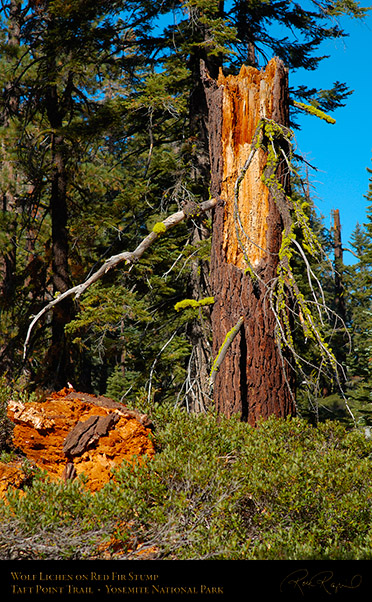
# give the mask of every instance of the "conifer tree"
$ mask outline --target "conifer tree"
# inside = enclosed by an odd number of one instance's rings
[[[133,62],[132,40],[125,39],[131,25],[118,20],[117,15],[122,6],[121,2],[73,2],[66,4],[58,1],[22,2],[13,0],[10,5],[3,3],[3,15],[10,18],[3,24],[9,38],[14,28],[14,12],[17,7],[18,48],[14,43],[3,45],[4,81],[3,112],[9,115],[8,122],[3,130],[4,146],[12,127],[16,144],[18,169],[27,185],[18,197],[18,206],[6,207],[5,214],[22,212],[24,221],[17,235],[24,238],[17,241],[18,254],[23,255],[18,277],[23,278],[20,288],[27,289],[27,282],[32,289],[32,305],[68,289],[72,282],[72,273],[79,262],[78,241],[69,235],[69,227],[74,232],[73,217],[78,215],[80,219],[88,208],[92,215],[95,198],[88,198],[89,179],[94,179],[96,184],[102,177],[113,182],[113,176],[103,175],[102,165],[104,160],[107,130],[124,108],[118,107],[104,88],[111,82],[116,82],[116,89],[125,89],[127,79],[132,78]],[[70,300],[60,304],[53,313],[51,324],[51,337],[47,344],[47,355],[42,364],[40,378],[49,384],[60,385],[74,377],[73,358],[63,330],[75,312]],[[90,241],[86,252],[91,259],[96,245]],[[100,162],[99,168],[93,176],[92,167]],[[14,111],[14,97],[20,99]],[[71,244],[75,249],[75,262],[71,252]],[[44,264],[42,268],[36,266],[37,262]],[[30,283],[30,274],[36,278]],[[37,282],[42,274],[44,281]],[[39,284],[41,291],[34,290]],[[26,314],[32,309],[29,304]],[[38,276],[32,271],[37,268]]]
[[[207,197],[208,165],[206,159],[206,131],[208,123],[207,107],[201,84],[200,61],[202,59],[211,77],[215,79],[222,65],[225,72],[238,72],[241,62],[262,67],[273,54],[277,54],[291,70],[299,68],[314,69],[324,57],[315,54],[323,39],[340,37],[346,34],[333,21],[337,15],[346,12],[355,17],[362,17],[365,11],[356,3],[312,3],[315,10],[305,10],[298,6],[293,8],[281,2],[235,2],[227,10],[227,3],[192,0],[184,3],[188,19],[182,19],[179,11],[175,17],[176,25],[166,31],[172,33],[172,43],[176,45],[177,55],[182,55],[190,71],[190,102],[189,133],[194,142],[194,158],[193,173],[199,173],[199,201]],[[199,392],[194,407],[208,406],[208,390],[205,364],[211,361],[208,341],[198,325],[193,322],[190,326],[190,335],[193,346],[194,371],[199,377]],[[328,111],[340,106],[349,92],[345,84],[336,81],[331,89],[319,91],[302,86],[297,90],[292,90],[292,99],[309,100],[314,108],[322,108]],[[194,271],[191,276],[191,286],[190,295],[197,298],[211,293],[204,275],[205,269],[203,263],[194,263]],[[289,36],[279,39],[269,33],[268,25],[274,23],[296,31],[298,35],[295,40]],[[199,223],[199,228],[193,231],[198,237],[203,230]]]
[[[313,55],[323,39],[345,35],[338,26],[325,26],[327,21],[344,10],[355,16],[361,16],[365,13],[356,3],[340,4],[323,3],[321,7],[315,3],[315,11],[304,10],[298,6],[294,10],[280,2],[255,2],[249,3],[235,2],[231,10],[224,13],[224,6],[222,2],[209,4],[207,11],[204,2],[188,2],[189,13],[194,23],[203,23],[205,31],[214,32],[213,26],[216,22],[216,18],[228,18],[236,26],[237,37],[232,42],[225,36],[223,51],[217,45],[221,38],[213,38],[213,34],[209,35],[207,43],[202,37],[199,43],[201,47],[200,54],[207,49],[215,59],[211,66],[212,78],[216,76],[214,71],[217,64],[222,65],[227,72],[235,72],[238,64],[234,56],[227,53],[233,50],[241,59],[244,54],[244,61],[254,65],[262,65],[262,59],[266,59],[265,46],[285,60],[286,65],[292,69],[303,67],[314,70],[322,57]],[[309,90],[303,86],[292,94],[294,98],[310,98],[314,109],[321,107],[331,110],[340,105],[348,93],[345,85],[336,82],[331,90],[323,91]],[[288,38],[278,40],[270,36],[264,26],[268,21],[297,29],[300,41],[292,41]],[[229,388],[233,398],[233,389],[237,390],[237,385]],[[230,372],[236,374],[239,370],[231,367]],[[229,396],[225,390],[223,395],[224,399]],[[229,405],[229,399],[221,403]],[[219,303],[230,302],[226,299]],[[217,126],[213,122],[212,129]],[[218,280],[218,274],[214,281]]]
[[[362,380],[368,382],[372,375],[372,306],[371,302],[372,294],[372,244],[371,240],[372,232],[372,211],[371,205],[367,211],[367,223],[363,225],[357,224],[351,239],[351,245],[355,254],[358,258],[356,262],[346,267],[345,273],[347,296],[347,316],[352,344],[352,349],[348,359],[349,378],[350,382]],[[371,197],[371,185],[367,198]]]

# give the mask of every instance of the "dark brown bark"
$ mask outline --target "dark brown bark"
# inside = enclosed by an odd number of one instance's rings
[[[68,434],[64,442],[63,451],[67,457],[71,457],[80,455],[97,442],[99,438],[106,435],[110,429],[112,429],[120,417],[119,414],[111,413],[105,416],[92,416],[83,422],[78,422],[75,426]]]
[[[335,304],[337,313],[344,322],[345,320],[346,313],[345,302],[345,294],[342,276],[343,262],[343,254],[341,232],[340,214],[338,209],[332,211],[333,217],[334,252],[335,268]]]
[[[187,395],[187,404],[189,411],[196,413],[205,412],[209,406],[211,402],[208,385],[209,373],[212,355],[212,347],[209,339],[211,329],[210,314],[207,309],[203,311],[203,322],[201,319],[195,320],[188,325],[187,331],[187,335],[192,346],[192,352],[189,364],[189,372],[190,386]],[[189,277],[188,286],[189,291],[188,297],[198,300],[210,296],[209,273],[209,264],[205,261],[200,260],[193,263]],[[193,226],[192,244],[195,245],[209,237],[210,233],[205,231],[201,226],[197,227]]]
[[[193,192],[202,201],[206,201],[209,197],[210,167],[208,126],[208,110],[206,97],[201,75],[201,59],[206,65],[208,70],[212,77],[217,77],[222,63],[221,57],[209,53],[206,43],[210,35],[207,29],[200,20],[200,15],[199,11],[191,17],[197,25],[200,44],[196,45],[190,57],[189,64],[191,75],[191,90],[189,102],[189,127],[192,144],[194,151],[191,160],[191,173]],[[187,334],[192,346],[192,352],[189,365],[189,385],[187,397],[187,405],[190,410],[197,413],[205,411],[211,403],[208,383],[210,366],[212,357],[210,340],[211,323],[208,310],[203,311],[203,321],[195,320],[188,325]],[[211,295],[209,280],[210,263],[202,260],[194,260],[192,264],[188,284],[188,297],[198,300]],[[192,228],[191,245],[197,246],[210,237],[210,231],[203,223],[203,219],[194,219],[190,223]],[[223,15],[224,1],[219,1],[219,13]]]
[[[266,418],[272,414],[283,417],[295,414],[293,395],[294,376],[275,339],[275,317],[270,307],[268,292],[276,276],[283,224],[278,208],[261,179],[267,155],[261,150],[257,151],[254,159],[241,184],[239,194],[239,214],[248,238],[245,242],[245,251],[259,279],[253,279],[247,271],[248,266],[235,232],[234,205],[234,186],[251,151],[251,143],[259,120],[264,116],[288,127],[288,92],[287,73],[280,60],[272,59],[263,73],[251,67],[243,67],[238,76],[220,77],[216,82],[206,74],[204,79],[209,108],[209,127],[211,162],[211,195],[222,198],[213,216],[213,228],[211,270],[211,285],[215,303],[212,314],[213,352],[215,358],[227,334],[243,315],[244,322],[227,353],[216,378],[214,389],[214,398],[218,412],[230,416],[237,413],[254,426],[260,417]]]
[[[335,312],[341,319],[344,324],[346,319],[345,290],[343,280],[343,253],[341,231],[340,211],[337,209],[332,211],[333,221],[334,266],[335,268],[334,282],[335,292]],[[335,351],[335,355],[337,360],[341,366],[345,366],[346,362],[347,348],[347,336],[342,324],[338,324],[336,335],[333,346]],[[339,370],[339,376],[341,384],[345,385],[346,379],[346,375],[343,370]]]
[[[19,108],[19,89],[14,80],[10,79],[4,85],[2,97],[2,107],[0,113],[0,123],[2,128],[8,131],[7,139],[2,140],[0,151],[1,157],[0,161],[3,178],[3,186],[6,181],[6,187],[1,194],[0,205],[0,211],[6,227],[2,234],[6,239],[6,243],[0,250],[0,308],[6,312],[9,320],[18,320],[19,303],[17,303],[17,265],[19,245],[17,240],[20,208],[18,201],[18,193],[21,188],[21,174],[19,168],[15,163],[13,154],[17,145],[11,134],[12,119],[18,116]],[[8,15],[8,24],[7,47],[14,50],[20,45],[20,31],[23,18],[20,0],[11,0],[7,7]],[[17,336],[1,338],[0,345],[0,373],[14,373],[14,359],[19,341]],[[9,61],[13,60],[11,55]]]
[[[52,133],[52,148],[51,158],[53,167],[50,198],[50,210],[52,225],[52,278],[54,294],[63,293],[71,287],[68,262],[69,256],[69,247],[67,226],[68,222],[67,191],[66,151],[63,137],[57,133]],[[64,330],[65,326],[72,319],[73,307],[70,299],[65,299],[53,309],[52,322],[52,339],[46,362],[47,366],[46,374],[49,383],[57,387],[65,386],[68,380],[73,380],[72,358],[71,360]],[[47,90],[46,97],[46,109],[51,128],[56,132],[62,127],[63,113],[56,86],[51,85]]]
[[[1,254],[0,263],[0,272],[1,302],[6,307],[11,306],[14,301],[14,297],[16,289],[17,239],[17,214],[16,199],[17,177],[13,167],[13,162],[7,159],[7,150],[3,144],[2,154],[4,158],[2,168],[6,171],[9,184],[7,189],[2,198],[2,213],[13,216],[8,223],[8,236],[9,242],[7,252]],[[9,82],[5,86],[3,98],[4,103],[2,113],[0,118],[3,129],[9,127],[12,117],[17,115],[19,103],[19,94],[17,89],[13,82]],[[19,47],[20,41],[21,13],[21,3],[17,0],[11,0],[9,7],[9,21],[7,45],[11,48]],[[10,144],[15,144],[11,140]]]

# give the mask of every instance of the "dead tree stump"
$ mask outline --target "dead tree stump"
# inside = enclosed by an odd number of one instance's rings
[[[293,395],[294,373],[279,347],[275,337],[275,316],[270,308],[269,299],[270,286],[276,276],[283,226],[280,213],[261,177],[266,163],[266,153],[259,148],[240,183],[237,203],[235,192],[237,182],[252,149],[252,142],[258,124],[263,117],[288,127],[289,120],[288,85],[287,72],[280,60],[275,58],[269,62],[264,72],[244,65],[238,76],[219,76],[217,82],[204,73],[204,82],[209,111],[209,128],[211,163],[211,196],[223,199],[214,211],[211,264],[211,284],[215,302],[212,314],[213,344],[213,355],[216,356],[227,334],[243,316],[244,322],[228,351],[216,378],[214,386],[214,398],[218,411],[228,416],[236,413],[254,426],[260,417],[266,418],[272,414],[283,417],[296,414]],[[282,169],[278,176],[282,185],[288,188],[289,184]],[[236,219],[241,223],[242,240],[237,236]],[[247,270],[249,263],[258,276],[255,280]]]

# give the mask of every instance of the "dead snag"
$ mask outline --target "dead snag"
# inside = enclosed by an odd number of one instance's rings
[[[215,358],[227,334],[243,316],[244,320],[221,365],[214,383],[214,398],[218,411],[228,416],[237,413],[254,426],[260,417],[266,418],[272,414],[283,417],[296,413],[293,393],[294,374],[281,349],[276,336],[276,317],[270,306],[270,290],[277,276],[278,258],[282,240],[283,222],[280,211],[263,180],[267,154],[258,142],[257,131],[260,122],[266,119],[288,127],[288,87],[287,72],[281,61],[275,58],[269,62],[264,72],[244,65],[238,76],[219,76],[217,82],[204,73],[204,82],[209,111],[209,126],[211,165],[211,195],[222,200],[214,209],[211,266],[211,286],[215,302],[212,314],[213,352]],[[288,189],[289,181],[284,160],[276,174],[282,186]]]

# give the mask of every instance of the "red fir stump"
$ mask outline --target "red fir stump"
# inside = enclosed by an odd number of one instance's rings
[[[244,242],[246,256],[260,279],[252,279],[240,244],[237,238],[234,217],[234,186],[250,153],[252,140],[260,119],[265,117],[288,127],[288,83],[287,72],[280,60],[276,58],[270,61],[264,71],[243,65],[238,76],[224,76],[221,72],[217,82],[205,74],[204,82],[209,111],[209,127],[211,166],[211,196],[222,199],[214,211],[211,266],[211,284],[215,302],[212,315],[213,340],[213,354],[215,358],[226,336],[242,315],[244,321],[219,369],[214,386],[214,398],[218,412],[230,416],[237,413],[253,426],[260,417],[266,418],[273,414],[280,417],[295,415],[294,390],[294,374],[284,356],[280,351],[275,336],[275,317],[270,308],[268,290],[276,276],[283,226],[278,208],[261,178],[266,162],[266,154],[261,148],[256,152],[239,188],[238,211],[246,236]],[[278,176],[282,184],[288,189],[283,170]]]

